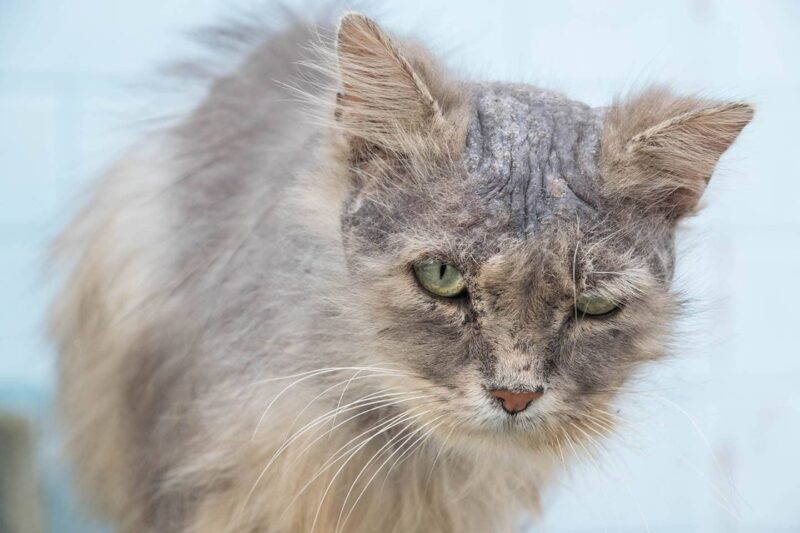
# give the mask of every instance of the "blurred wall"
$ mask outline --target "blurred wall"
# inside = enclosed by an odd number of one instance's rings
[[[800,531],[800,354],[797,347],[800,258],[800,160],[795,153],[800,121],[800,2],[715,0],[580,2],[446,0],[437,3],[394,0],[375,4],[371,10],[389,29],[415,32],[433,45],[457,71],[473,78],[501,78],[539,83],[595,105],[607,104],[614,95],[653,82],[719,97],[750,99],[759,107],[755,120],[721,164],[706,197],[708,208],[684,228],[678,280],[695,301],[672,360],[651,372],[621,404],[621,414],[628,422],[618,438],[604,445],[601,463],[575,466],[547,498],[543,531]],[[58,454],[54,419],[50,410],[54,374],[52,349],[43,338],[45,305],[54,285],[53,273],[42,269],[46,244],[81,201],[87,180],[98,173],[146,124],[142,117],[161,113],[161,94],[132,85],[152,78],[153,67],[188,52],[179,31],[233,12],[230,0],[139,0],[135,2],[105,2],[101,0],[2,0],[0,8],[0,412],[13,412],[33,421],[41,443],[37,450],[39,484],[51,531],[90,531],[76,510]]]

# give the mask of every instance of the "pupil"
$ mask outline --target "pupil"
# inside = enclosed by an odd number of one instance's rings
[[[448,266],[444,264],[440,264],[439,271],[439,276],[440,280],[443,279],[447,267]]]

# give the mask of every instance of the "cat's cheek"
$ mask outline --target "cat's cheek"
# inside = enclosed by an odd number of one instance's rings
[[[577,320],[571,329],[565,345],[571,347],[567,356],[563,358],[558,372],[575,386],[575,395],[595,394],[599,392],[613,390],[624,384],[630,377],[644,362],[658,359],[663,356],[666,337],[668,333],[665,322],[655,312],[651,302],[639,302],[623,309],[616,315],[607,319],[597,319]]]

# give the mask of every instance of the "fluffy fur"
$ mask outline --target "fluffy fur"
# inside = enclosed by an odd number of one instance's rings
[[[449,77],[418,44],[394,40],[368,18],[350,13],[341,20],[334,44],[307,47],[323,29],[300,23],[261,36],[234,72],[215,79],[205,100],[183,122],[140,143],[102,179],[91,202],[58,243],[70,273],[53,308],[53,335],[60,347],[61,403],[72,437],[70,446],[84,489],[98,511],[125,532],[360,532],[391,531],[462,532],[511,531],[521,511],[537,512],[539,495],[559,463],[588,450],[615,424],[609,402],[642,362],[661,358],[678,305],[670,287],[674,261],[673,236],[677,220],[693,211],[717,160],[753,115],[750,106],[676,97],[664,90],[650,91],[606,109],[594,109],[549,92],[522,85],[464,83]],[[414,280],[412,264],[429,256],[447,261],[463,272],[469,295],[449,301],[426,293]],[[530,408],[511,417],[486,391],[493,388],[546,391]],[[574,301],[583,293],[600,294],[622,306],[613,316],[597,320],[577,314]]]

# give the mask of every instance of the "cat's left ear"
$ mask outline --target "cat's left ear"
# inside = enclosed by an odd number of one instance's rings
[[[420,69],[419,61],[409,60],[392,40],[374,21],[359,13],[348,13],[340,20],[336,41],[336,51],[340,81],[340,91],[337,96],[336,118],[340,126],[353,142],[362,146],[375,146],[391,152],[401,152],[412,149],[422,135],[429,134],[443,121],[442,111],[424,78],[426,73]]]
[[[651,89],[626,102],[618,103],[610,108],[606,114],[601,149],[603,179],[602,192],[606,198],[636,203],[643,211],[661,213],[672,221],[694,212],[720,157],[734,142],[743,128],[751,121],[754,111],[752,106],[743,102],[720,102],[688,97],[677,97],[663,89]]]

